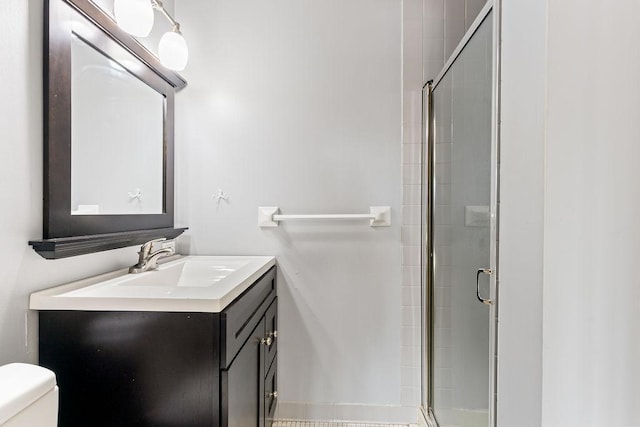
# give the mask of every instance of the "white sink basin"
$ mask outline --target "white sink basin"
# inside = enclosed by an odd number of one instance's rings
[[[275,257],[253,256],[186,256],[160,265],[159,270],[136,274],[128,274],[126,269],[71,283],[31,294],[30,308],[38,310],[134,311],[214,312],[220,312],[232,301],[275,264]]]

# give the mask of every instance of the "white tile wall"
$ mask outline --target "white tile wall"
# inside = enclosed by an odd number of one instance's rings
[[[404,407],[416,409],[420,402],[421,356],[420,352],[421,302],[420,284],[421,280],[421,225],[422,123],[422,97],[423,75],[422,71],[423,55],[422,42],[423,38],[422,27],[422,0],[403,0],[403,93],[402,188],[402,228],[401,233],[402,247],[402,310],[401,353],[401,402]]]
[[[403,185],[403,195],[402,195],[404,203],[409,206],[419,206],[421,203],[421,185]]]
[[[403,184],[408,185],[420,185],[422,181],[422,169],[420,164],[409,163],[404,166],[403,171]]]
[[[423,0],[424,10],[423,22],[424,30],[423,57],[423,74],[425,82],[436,77],[458,44],[485,4],[487,0]]]
[[[402,215],[403,213],[402,223],[405,225],[419,225],[421,222],[421,206],[415,205],[406,205],[402,207]]]
[[[465,0],[445,0],[445,16],[444,39],[444,50],[445,58],[449,58],[459,42],[463,37],[466,30],[465,21]]]
[[[414,124],[411,127],[411,132],[403,131],[403,142],[402,157],[403,165],[409,165],[415,167],[421,165],[422,150],[422,146],[420,142],[420,133],[421,131],[418,125]],[[418,141],[417,143],[413,141]]]
[[[424,81],[434,78],[443,67],[445,55],[444,50],[445,15],[444,10],[445,0],[423,0],[424,9],[423,20],[424,33],[423,52],[423,77]]]
[[[441,104],[444,108],[440,109],[437,116],[439,136],[437,140],[435,149],[436,153],[436,189],[437,199],[434,208],[436,221],[435,226],[435,241],[438,257],[435,261],[438,268],[435,280],[437,288],[434,294],[436,307],[434,350],[437,354],[434,367],[434,381],[435,397],[439,408],[446,408],[451,407],[453,390],[450,365],[451,357],[451,284],[451,223],[450,219],[451,205],[451,133],[446,131],[451,128],[450,101],[450,90],[445,80],[439,88]],[[460,4],[447,5],[446,13],[460,12]],[[452,20],[448,18],[447,23]],[[457,35],[453,37],[455,41]]]

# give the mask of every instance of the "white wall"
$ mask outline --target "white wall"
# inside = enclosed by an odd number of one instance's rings
[[[238,2],[204,1],[177,3],[176,12],[190,47],[190,64],[184,73],[190,84],[178,97],[177,150],[177,208],[179,220],[190,227],[190,241],[182,243],[193,254],[273,254],[279,258],[279,369],[280,416],[303,418],[405,421],[415,420],[415,408],[401,407],[401,336],[404,332],[401,323],[400,171],[401,125],[401,3],[394,0],[263,1],[247,0]],[[258,206],[278,205],[284,213],[330,213],[367,211],[370,205],[391,205],[392,227],[373,229],[364,224],[286,223],[275,229],[260,229],[257,224]],[[213,196],[220,187],[230,199],[217,205]]]
[[[637,42],[640,38],[640,3],[632,0],[615,1],[593,0],[587,8],[577,0],[554,0],[548,6],[547,119],[544,256],[543,426],[573,425],[622,427],[640,425],[640,364],[640,274],[637,267],[640,254],[640,209],[638,160],[640,156],[640,85],[638,81],[640,58]]]
[[[42,159],[43,155],[42,124],[42,1],[10,0],[4,4],[0,19],[0,26],[4,29],[0,44],[0,67],[4,81],[3,101],[0,105],[0,128],[2,132],[0,144],[0,235],[4,241],[0,249],[0,364],[15,362],[37,362],[37,316],[28,310],[28,296],[31,292],[126,266],[136,261],[135,247],[54,261],[45,260],[35,253],[27,243],[29,239],[42,239]]]
[[[541,427],[542,369],[542,301],[544,184],[545,149],[546,53],[546,2],[533,2],[525,0],[502,1],[501,81],[500,178],[498,292],[499,308],[498,345],[497,418],[498,426]]]
[[[402,290],[401,391],[401,402],[403,406],[418,407],[420,403],[421,391],[421,322],[422,318],[421,285],[421,211],[422,115],[422,93],[423,81],[422,74],[423,34],[422,30],[423,0],[402,0],[402,7],[402,164]]]
[[[640,155],[640,135],[637,76],[640,64],[636,43],[640,35],[637,19],[640,5],[633,1],[608,2],[603,0],[591,2],[587,9],[578,1],[555,0],[546,5],[527,2],[504,2],[503,24],[502,103],[500,311],[498,425],[539,426],[603,426],[622,427],[640,425],[640,394],[636,391],[640,376],[639,310],[640,280],[636,266],[640,251],[640,230],[636,224],[640,209],[636,195],[640,176],[636,160]]]

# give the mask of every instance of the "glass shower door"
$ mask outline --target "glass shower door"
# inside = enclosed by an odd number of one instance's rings
[[[435,82],[431,92],[432,113],[430,130],[431,166],[431,242],[430,289],[431,301],[430,408],[440,427],[489,427],[493,375],[492,318],[495,309],[491,300],[491,283],[493,271],[495,246],[495,227],[492,214],[495,210],[494,171],[496,167],[493,126],[493,13],[489,12],[443,76]]]

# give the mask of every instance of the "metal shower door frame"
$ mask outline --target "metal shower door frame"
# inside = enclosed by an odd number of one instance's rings
[[[499,248],[497,243],[499,232],[498,204],[499,198],[499,160],[500,74],[500,47],[501,9],[500,0],[488,0],[483,8],[436,78],[426,83],[422,91],[422,175],[423,179],[422,202],[422,288],[422,349],[421,412],[428,424],[437,427],[433,410],[433,326],[433,234],[434,225],[432,209],[435,191],[433,155],[435,148],[433,131],[435,117],[433,109],[432,92],[453,65],[475,33],[491,12],[493,39],[492,62],[491,137],[490,204],[490,265],[494,273],[490,277],[490,298],[494,301],[489,307],[489,345],[490,349],[489,392],[489,427],[497,427],[496,411],[497,407],[497,357],[498,344],[497,327],[499,302],[498,297],[499,276],[498,263]]]

